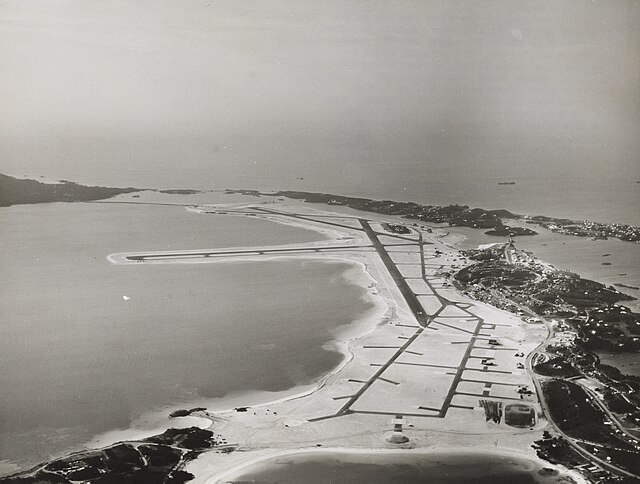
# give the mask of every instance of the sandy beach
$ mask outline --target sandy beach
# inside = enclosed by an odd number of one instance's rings
[[[339,277],[362,289],[359,296],[370,308],[353,320],[331,330],[332,339],[323,346],[342,355],[335,366],[312,382],[279,391],[236,391],[219,398],[197,397],[179,405],[168,405],[142,414],[126,428],[100,434],[87,443],[86,448],[101,448],[122,441],[136,440],[158,434],[171,427],[205,427],[222,436],[235,452],[207,451],[184,468],[195,476],[195,482],[219,482],[271,457],[325,449],[345,453],[353,451],[390,453],[473,452],[490,449],[500,455],[515,451],[529,459],[537,460],[531,444],[540,437],[547,426],[528,369],[521,366],[525,356],[548,336],[544,325],[528,324],[512,314],[465,297],[449,284],[447,274],[466,263],[452,244],[456,240],[447,229],[408,223],[404,219],[379,215],[322,211],[299,203],[269,204],[270,213],[262,213],[263,204],[219,204],[188,208],[191,217],[255,218],[322,233],[322,240],[290,244],[228,246],[116,253],[106,256],[114,270],[136,273],[159,266],[170,273],[172,265],[208,264],[235,265],[251,261],[347,263]],[[516,427],[486,419],[481,399],[510,404],[525,404],[536,417],[531,426]],[[173,411],[193,407],[207,408],[188,417],[168,418]],[[406,225],[408,233],[396,234],[384,228],[383,221]],[[533,390],[530,394],[518,394],[520,386]],[[491,339],[499,341],[500,348],[488,344]]]
[[[364,250],[356,252],[333,252],[320,255],[292,254],[279,254],[259,256],[253,252],[264,249],[264,247],[243,247],[248,255],[202,259],[198,258],[190,259],[188,255],[201,250],[180,251],[186,256],[175,260],[157,260],[152,264],[182,264],[217,263],[234,264],[253,261],[301,259],[325,263],[335,261],[348,263],[351,267],[341,275],[349,283],[367,289],[363,297],[373,307],[357,319],[334,330],[334,339],[326,343],[324,347],[341,352],[342,359],[338,366],[312,383],[277,392],[255,391],[234,392],[222,398],[193,400],[189,405],[193,407],[206,407],[209,412],[216,412],[213,419],[201,413],[193,416],[168,419],[168,414],[184,406],[168,406],[145,414],[133,421],[128,429],[111,431],[97,436],[86,445],[90,448],[101,448],[121,441],[136,440],[161,433],[168,428],[194,426],[216,429],[227,419],[223,415],[234,413],[234,408],[240,406],[264,407],[273,406],[311,396],[320,389],[334,376],[342,371],[354,357],[352,344],[360,338],[375,330],[377,326],[386,322],[392,313],[386,298],[381,296],[378,281],[379,261],[375,255]],[[326,240],[306,244],[274,245],[268,249],[293,249],[310,246],[320,248],[329,246],[337,241],[346,245],[357,245],[365,242],[362,234],[355,232],[346,233],[342,231],[324,228],[315,224],[298,222],[272,216],[265,216],[269,221],[316,231],[324,236]],[[218,204],[202,209],[187,208],[191,212],[203,214],[215,207],[219,210],[241,209],[251,204]],[[123,265],[131,264],[125,259],[129,253],[108,254],[107,258],[112,264]],[[144,253],[156,255],[168,254],[175,251],[152,251]],[[222,251],[235,248],[217,248],[209,250]]]
[[[213,449],[188,463],[185,470],[195,475],[195,482],[221,482],[268,458],[324,449],[345,454],[379,452],[387,458],[395,453],[472,452],[491,450],[501,456],[515,452],[529,459],[537,460],[531,445],[547,427],[528,368],[523,367],[524,356],[534,350],[547,336],[546,326],[526,323],[512,314],[467,298],[449,284],[447,275],[466,262],[451,244],[454,240],[446,229],[408,223],[403,219],[378,215],[321,211],[298,203],[275,203],[264,213],[264,204],[222,204],[188,207],[194,217],[251,217],[322,233],[322,240],[290,244],[229,246],[114,253],[106,257],[115,270],[158,266],[169,271],[172,265],[217,264],[241,264],[248,261],[306,261],[347,264],[338,277],[362,289],[360,296],[370,309],[331,331],[332,339],[323,346],[342,355],[336,366],[313,381],[281,391],[236,391],[219,398],[196,398],[180,405],[168,405],[143,414],[124,429],[96,435],[86,446],[93,449],[158,434],[171,427],[205,427],[222,436],[235,451],[224,452]],[[486,418],[481,400],[497,401],[504,410],[513,404],[526,406],[534,417],[530,425],[511,426],[504,417],[495,422]],[[188,417],[169,418],[172,411],[197,407],[207,408]],[[404,233],[392,233],[382,222],[402,224]],[[532,390],[524,395],[516,391],[523,386]],[[541,466],[554,467],[538,461]]]
[[[234,482],[238,479],[257,471],[267,463],[285,464],[297,458],[310,458],[321,459],[326,456],[343,458],[345,462],[368,460],[378,460],[381,465],[392,465],[397,462],[404,465],[419,464],[423,465],[431,461],[446,460],[452,456],[477,457],[486,457],[490,459],[509,460],[516,463],[518,470],[527,473],[534,473],[543,468],[556,470],[553,482],[563,483],[572,482],[579,484],[585,484],[589,483],[581,475],[559,466],[551,466],[547,463],[539,460],[527,453],[518,452],[510,449],[498,450],[475,450],[462,447],[433,450],[407,449],[401,451],[390,449],[356,449],[340,447],[327,448],[303,449],[291,451],[265,452],[245,461],[240,465],[228,471],[221,473],[206,481],[210,483],[223,483]]]
[[[515,388],[522,385],[533,388],[531,377],[524,369],[518,370],[516,354],[527,354],[546,338],[547,329],[540,325],[529,325],[513,315],[467,298],[448,285],[443,274],[462,263],[458,251],[451,246],[459,240],[444,230],[437,229],[432,233],[413,228],[406,242],[383,234],[382,221],[393,217],[370,216],[371,225],[399,272],[393,277],[375,250],[365,247],[367,240],[351,215],[316,210],[298,204],[278,206],[279,214],[267,214],[268,220],[322,231],[327,239],[304,247],[319,249],[312,254],[299,253],[303,245],[289,246],[291,253],[266,253],[262,247],[243,248],[249,254],[206,254],[206,259],[189,250],[164,260],[162,252],[149,253],[143,263],[191,263],[236,262],[248,258],[285,258],[294,257],[347,260],[359,269],[348,272],[350,280],[368,289],[367,297],[376,307],[368,315],[339,331],[332,345],[340,350],[344,357],[340,365],[312,385],[269,396],[252,392],[203,403],[214,420],[213,428],[237,448],[236,453],[207,452],[185,468],[196,476],[195,482],[222,482],[257,463],[273,457],[328,447],[341,452],[396,452],[400,449],[413,452],[474,452],[490,448],[499,455],[514,454],[537,460],[531,445],[547,426],[535,394],[526,396],[524,402],[536,411],[536,424],[530,428],[518,428],[486,421],[478,399],[484,397],[501,399],[508,403],[522,402],[523,395],[515,394]],[[397,276],[410,283],[430,321],[424,332],[397,283]],[[240,216],[252,206],[228,207],[219,206],[196,209]],[[487,336],[494,336],[512,351],[496,351],[486,344]],[[491,358],[503,369],[492,373],[475,358]],[[326,216],[343,225],[339,230],[320,227]],[[384,369],[384,377],[370,374],[391,356],[390,366]],[[126,253],[109,257],[116,264],[129,263]],[[397,434],[398,424],[407,441],[398,445],[391,437]],[[361,246],[354,250],[341,246],[331,249],[338,241],[348,246]],[[342,404],[345,399],[352,403],[345,412]],[[397,346],[396,341],[410,341],[410,345]],[[365,391],[357,390],[360,384],[368,381]],[[458,350],[470,344],[465,354]]]

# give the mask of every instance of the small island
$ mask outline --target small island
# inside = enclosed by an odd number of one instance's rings
[[[509,226],[503,225],[491,230],[484,232],[486,235],[499,236],[506,237],[504,236],[509,236],[513,237],[518,236],[528,236],[538,234],[535,231],[525,227],[513,226]]]

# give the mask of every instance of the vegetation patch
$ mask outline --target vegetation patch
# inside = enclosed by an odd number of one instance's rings
[[[582,387],[570,381],[556,380],[551,380],[543,383],[543,391],[553,420],[560,429],[568,435],[575,438],[597,443],[614,445],[618,447],[629,448],[629,444],[618,438],[609,425],[605,425],[606,417],[602,411],[595,406]]]

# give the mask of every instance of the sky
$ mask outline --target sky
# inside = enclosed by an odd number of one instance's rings
[[[399,182],[424,173],[445,179],[452,176],[513,178],[521,175],[541,178],[596,177],[640,178],[640,2],[617,0],[482,1],[230,0],[0,0],[0,172],[68,178],[84,182],[136,185],[208,187],[221,184],[268,185],[298,177],[317,181],[317,186],[353,187],[374,178]]]

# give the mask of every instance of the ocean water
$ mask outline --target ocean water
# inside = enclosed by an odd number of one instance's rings
[[[536,257],[553,265],[558,269],[572,271],[588,279],[595,280],[608,285],[613,285],[618,290],[637,299],[623,302],[636,311],[640,311],[640,289],[634,289],[640,287],[640,244],[622,241],[617,239],[598,240],[555,233],[538,226],[529,226],[539,234],[532,236],[515,237],[515,243],[518,248],[533,252]],[[506,238],[486,235],[484,230],[459,227],[449,229],[454,233],[462,234],[465,239],[455,245],[460,248],[475,248],[482,244],[506,242]]]
[[[359,483],[382,484],[392,483],[403,484],[547,484],[567,482],[566,477],[556,472],[544,471],[540,463],[522,458],[499,454],[429,453],[414,454],[350,453],[311,452],[275,458],[259,464],[242,474],[232,478],[228,483],[261,483],[284,484],[312,483],[323,484],[354,484]]]
[[[18,176],[62,178],[95,185],[169,188],[303,190],[432,204],[458,203],[517,212],[640,225],[638,59],[640,9],[637,2],[522,2],[506,10],[502,1],[313,2],[279,1],[272,2],[126,1],[111,5],[95,0],[74,0],[44,4],[7,1],[0,16],[4,95],[0,134],[0,172]],[[282,368],[299,368],[292,376],[277,367],[263,376],[255,372],[292,355],[278,346],[299,322],[309,347],[320,348],[328,325],[342,323],[361,311],[356,290],[341,282],[342,265],[278,263],[178,267],[127,268],[104,265],[106,253],[140,249],[192,248],[310,240],[318,235],[234,218],[215,223],[187,222],[181,209],[51,205],[0,209],[1,330],[1,433],[0,456],[32,447],[34,454],[69,447],[77,436],[128,423],[129,417],[160,400],[225,393],[229,380],[208,386],[212,368],[245,361],[245,340],[223,344],[236,333],[256,334],[264,359],[249,362],[248,381],[271,382],[276,389],[333,366],[339,355],[324,351],[314,371],[289,362]],[[542,258],[586,275],[614,276],[596,271],[601,255],[549,243]],[[638,256],[616,257],[614,268],[632,282]],[[288,303],[299,298],[323,308],[322,316]],[[268,328],[280,328],[273,342],[265,343]],[[175,341],[188,341],[192,352],[176,347]],[[195,370],[180,374],[187,358]],[[497,186],[503,180],[517,181],[515,186]],[[228,307],[242,295],[242,307]],[[343,303],[322,304],[328,296]],[[273,283],[288,292],[268,290]],[[128,352],[135,343],[142,354]]]
[[[77,448],[101,432],[124,428],[145,412],[250,390],[277,391],[308,383],[335,367],[343,357],[327,345],[339,328],[364,315],[372,306],[362,299],[365,290],[348,282],[345,275],[360,268],[347,263],[295,259],[254,262],[172,265],[118,266],[107,262],[108,253],[136,250],[190,249],[318,241],[324,237],[316,232],[250,218],[192,214],[180,207],[102,204],[50,204],[0,208],[1,246],[0,367],[0,462],[7,471]]]
[[[640,135],[640,97],[637,73],[640,66],[640,6],[636,0],[591,3],[580,0],[520,2],[505,9],[503,0],[469,1],[407,0],[402,2],[325,0],[314,2],[244,0],[220,0],[212,4],[196,1],[121,1],[116,7],[97,0],[71,0],[40,6],[37,2],[6,1],[0,16],[0,42],[3,46],[3,116],[0,122],[0,173],[63,178],[87,184],[168,188],[244,188],[303,190],[439,204],[453,203],[599,221],[640,224]],[[499,181],[516,181],[516,186],[498,186]]]
[[[428,162],[407,164],[399,162],[390,163],[382,168],[360,160],[348,160],[338,166],[330,166],[323,170],[323,165],[303,168],[275,166],[267,175],[252,167],[244,169],[238,174],[210,177],[201,172],[185,170],[178,178],[171,172],[154,172],[152,177],[136,173],[126,179],[120,172],[80,171],[75,174],[66,174],[67,178],[90,185],[212,189],[237,188],[266,191],[291,190],[318,192],[385,200],[408,201],[430,205],[464,204],[487,209],[505,209],[521,215],[542,215],[607,223],[621,223],[640,226],[640,186],[632,176],[616,176],[591,178],[574,174],[554,177],[546,173],[518,177],[517,185],[497,185],[503,178],[499,172],[483,171],[481,165],[462,171],[456,166],[440,166],[436,169]],[[40,174],[51,180],[65,178],[63,167],[48,166],[27,171],[26,176],[37,180]],[[8,167],[4,171],[19,177],[24,174]],[[312,175],[299,178],[312,168]],[[216,164],[212,163],[211,168],[215,170]]]

